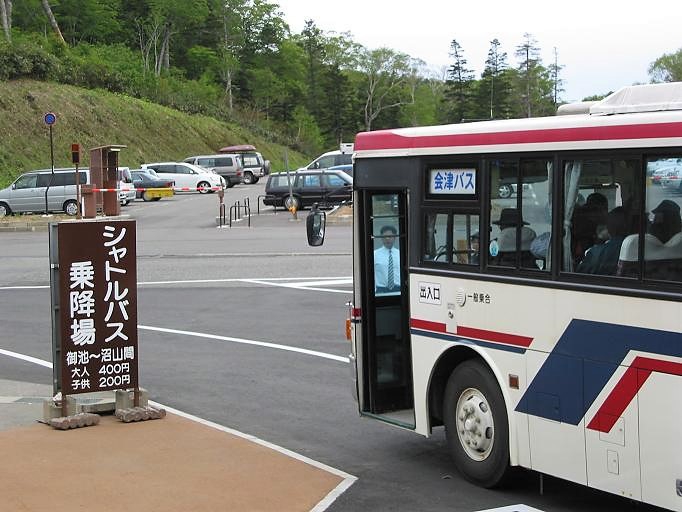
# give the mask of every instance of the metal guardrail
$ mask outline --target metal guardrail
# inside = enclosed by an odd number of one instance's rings
[[[244,198],[244,204],[242,205],[240,201],[236,201],[230,208],[229,213],[229,226],[231,229],[233,220],[241,220],[242,216],[242,210],[244,211],[244,215],[248,218],[248,227],[252,226],[250,223],[251,215],[250,202],[248,198]]]
[[[262,194],[257,196],[257,214],[260,215],[260,205],[261,199],[263,199],[270,196],[266,194]],[[274,214],[277,214],[277,209],[276,205],[273,205],[273,210]],[[264,206],[266,205],[263,202]]]

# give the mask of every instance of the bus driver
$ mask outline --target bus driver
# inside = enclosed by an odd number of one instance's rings
[[[386,225],[381,228],[380,233],[382,240],[382,246],[374,251],[374,272],[376,293],[381,294],[400,292],[400,255],[399,250],[394,247],[395,238],[397,234],[396,228],[391,225]]]

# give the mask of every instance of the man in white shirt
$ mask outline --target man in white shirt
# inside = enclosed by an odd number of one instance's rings
[[[377,294],[399,293],[401,285],[400,276],[400,253],[398,249],[394,247],[395,238],[397,234],[396,228],[391,225],[381,227],[380,234],[382,238],[383,245],[374,251],[375,288]]]

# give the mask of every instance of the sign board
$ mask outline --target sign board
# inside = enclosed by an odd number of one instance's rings
[[[52,275],[53,299],[58,298],[58,311],[54,329],[58,331],[58,348],[55,362],[59,364],[61,391],[65,395],[138,387],[137,297],[136,260],[136,221],[105,220],[85,222],[62,222],[51,226],[51,254],[56,252],[59,270]],[[55,231],[57,248],[53,248]]]
[[[473,196],[477,194],[476,169],[472,168],[458,168],[456,169],[430,169],[428,177],[428,192],[432,195],[456,195]]]
[[[57,119],[55,114],[51,112],[49,112],[44,115],[44,121],[46,125],[51,126],[56,123],[56,119]]]

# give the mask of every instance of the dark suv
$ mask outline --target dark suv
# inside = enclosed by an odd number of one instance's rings
[[[284,172],[269,175],[265,190],[266,196],[263,201],[265,205],[289,207],[295,206],[298,210],[317,202],[323,205],[339,204],[352,198],[352,178],[345,172],[341,170],[328,170],[311,170],[292,172],[288,174]],[[289,199],[290,191],[289,186],[291,182],[291,199]]]

